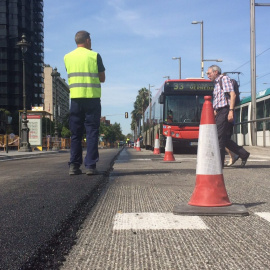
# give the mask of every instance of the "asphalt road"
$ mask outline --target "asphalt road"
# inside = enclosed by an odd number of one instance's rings
[[[69,176],[67,163],[69,156],[68,152],[47,155],[26,159],[3,161],[0,162],[0,262],[0,270],[17,269],[55,269],[74,243],[78,229],[95,203],[108,181],[108,176],[114,161],[119,152],[119,149],[100,149],[100,160],[97,167],[101,174],[96,176],[88,176],[85,174],[78,176]]]
[[[234,206],[243,206],[248,210],[249,216],[228,215],[206,216],[173,214],[173,210],[176,205],[187,205],[194,190],[196,178],[196,167],[197,159],[196,155],[185,154],[175,155],[176,161],[164,162],[162,155],[153,155],[151,151],[142,150],[141,152],[126,148],[122,151],[115,163],[110,176],[111,180],[109,185],[87,217],[77,235],[76,243],[72,248],[60,269],[65,270],[181,270],[265,270],[270,269],[270,206],[269,170],[270,166],[269,149],[255,148],[248,147],[251,154],[245,168],[240,167],[240,159],[231,167],[224,168],[223,173],[227,191],[230,200]],[[217,191],[216,196],[220,196]]]

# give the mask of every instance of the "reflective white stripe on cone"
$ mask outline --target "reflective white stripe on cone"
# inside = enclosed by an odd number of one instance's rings
[[[195,206],[207,206],[211,207],[216,206],[226,206],[231,205],[227,193],[224,182],[222,169],[221,162],[218,138],[217,129],[215,121],[213,109],[210,96],[206,96],[202,111],[201,120],[199,130],[199,135],[197,159],[196,176],[196,185],[190,200],[188,204]]]
[[[168,135],[166,140],[165,153],[163,161],[175,161],[175,159],[173,153],[173,146],[171,134],[171,130],[169,128],[168,130]]]
[[[156,136],[155,141],[153,154],[157,155],[160,154],[160,150],[159,137],[157,132]]]

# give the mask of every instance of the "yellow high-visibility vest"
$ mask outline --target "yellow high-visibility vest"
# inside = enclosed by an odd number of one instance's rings
[[[101,86],[99,78],[97,60],[97,53],[91,50],[81,47],[79,47],[64,56],[64,61],[68,76],[68,80],[70,92],[70,98],[101,98]]]

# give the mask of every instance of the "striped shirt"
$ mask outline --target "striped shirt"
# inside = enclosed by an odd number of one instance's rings
[[[213,93],[213,108],[216,110],[223,107],[230,106],[230,94],[228,94],[232,91],[234,91],[233,85],[229,77],[227,76],[219,75],[215,80],[215,87]],[[219,81],[222,80],[222,88],[221,90],[220,85]]]

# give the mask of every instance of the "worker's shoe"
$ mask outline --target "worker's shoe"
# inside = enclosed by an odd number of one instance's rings
[[[69,171],[69,175],[77,175],[82,174],[82,172],[80,168],[80,165],[78,164],[71,163],[70,166]]]
[[[99,171],[95,168],[87,168],[86,171],[86,175],[98,175],[99,173]]]
[[[250,153],[248,153],[247,157],[242,159],[241,167],[243,167],[241,168],[245,167],[247,161],[250,155]]]

